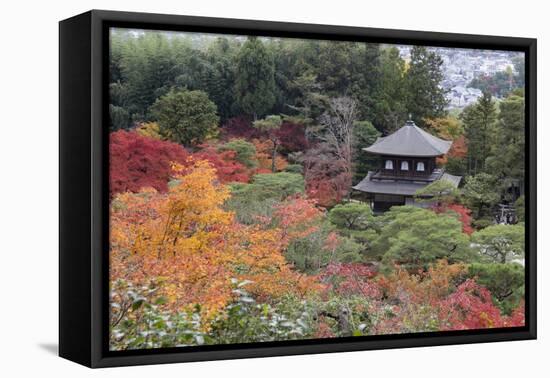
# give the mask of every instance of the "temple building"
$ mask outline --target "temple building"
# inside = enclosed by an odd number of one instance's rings
[[[462,177],[448,174],[443,169],[436,166],[436,158],[442,156],[447,153],[451,146],[452,142],[435,137],[415,125],[413,121],[409,119],[404,126],[392,134],[379,138],[369,147],[362,149],[368,153],[378,155],[380,159],[380,166],[378,170],[369,172],[363,180],[353,187],[355,198],[369,202],[374,212],[379,213],[389,210],[391,206],[405,205],[426,206],[426,202],[415,202],[414,196],[417,191],[438,180],[447,180],[457,188]]]

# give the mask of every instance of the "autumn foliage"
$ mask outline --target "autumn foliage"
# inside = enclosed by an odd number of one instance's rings
[[[277,306],[290,298],[308,306],[315,321],[311,329],[311,337],[332,337],[354,334],[384,334],[524,326],[524,302],[514,302],[505,314],[489,290],[467,274],[468,266],[439,260],[417,271],[408,270],[396,265],[388,274],[375,262],[342,262],[335,256],[361,256],[366,247],[340,230],[326,229],[326,209],[342,202],[348,193],[351,177],[348,169],[323,142],[309,148],[302,126],[284,122],[275,132],[278,148],[273,156],[273,141],[254,128],[248,119],[230,119],[223,130],[226,138],[245,137],[253,144],[249,158],[255,163],[246,165],[235,150],[211,141],[190,151],[178,144],[162,139],[154,123],[141,124],[134,130],[113,132],[110,137],[111,220],[110,225],[110,282],[125,282],[134,287],[145,287],[155,281],[159,291],[155,294],[165,298],[158,307],[168,314],[200,314],[196,332],[210,332],[217,322],[229,316],[229,309],[242,299],[259,302],[264,306]],[[248,197],[254,222],[239,222],[236,213],[243,210],[237,206],[228,211],[226,205],[240,185],[252,185],[263,174],[272,176],[272,159],[275,155],[275,171],[283,171],[287,166],[286,153],[305,151],[300,157],[306,190],[286,194],[266,192],[260,202]],[[461,222],[463,234],[473,234],[471,210],[461,204],[442,201],[431,209],[437,214],[452,213]],[[318,261],[315,272],[309,272],[296,263],[305,245],[316,249],[302,259]],[[454,140],[449,156],[462,158],[467,153],[463,136]],[[377,232],[365,230],[357,240],[368,240]],[[348,309],[355,319],[342,321],[342,309]],[[239,282],[246,285],[246,291],[234,287]]]
[[[309,148],[309,143],[307,140],[305,133],[305,128],[303,125],[289,122],[283,122],[280,128],[275,132],[278,138],[280,143],[280,148],[282,153],[287,154],[291,152],[304,151]]]
[[[398,48],[376,44],[305,41],[286,42],[278,39],[229,36],[186,42],[185,36],[117,31],[110,34],[112,52],[109,115],[109,251],[109,350],[123,350],[288,341],[318,338],[404,334],[525,326],[526,269],[524,173],[524,95],[520,90],[494,101],[486,92],[476,102],[460,108],[447,100],[441,86],[448,73],[438,52],[414,45],[406,62]],[[419,165],[406,149],[367,149],[403,125],[408,118],[431,135],[451,144],[446,154],[435,157],[435,164]],[[357,184],[383,170],[379,190]],[[433,147],[419,157],[434,156]],[[383,156],[394,155],[392,167]]]
[[[454,158],[463,159],[467,157],[468,149],[465,136],[462,135],[453,141],[452,145],[447,154],[443,156],[436,159],[437,163],[442,165],[446,164],[449,158]]]
[[[231,150],[223,151],[219,151],[215,146],[204,146],[201,150],[192,155],[195,160],[207,160],[216,171],[217,177],[221,183],[238,182],[248,182],[250,179],[250,170],[236,160],[236,152]]]
[[[457,330],[524,326],[524,309],[522,304],[509,316],[502,315],[500,309],[494,305],[489,291],[474,280],[466,278],[466,266],[462,264],[449,264],[444,260],[440,260],[427,271],[413,274],[399,268],[389,275],[379,275],[374,269],[363,264],[330,264],[320,278],[328,284],[327,289],[347,297],[360,296],[368,299],[368,312],[375,321],[370,331],[371,334],[403,333],[436,330]]]
[[[306,189],[310,197],[316,199],[321,206],[330,207],[342,201],[348,193],[351,183],[351,176],[344,161],[335,157],[325,145],[320,145],[315,148],[309,150],[303,158]]]
[[[259,298],[273,298],[290,293],[303,295],[321,286],[313,278],[294,272],[286,262],[282,253],[288,239],[279,228],[266,230],[255,227],[244,226],[235,222],[233,214],[222,209],[222,204],[229,195],[228,189],[218,183],[215,169],[207,161],[198,161],[189,167],[175,165],[175,177],[178,181],[164,194],[152,189],[146,189],[134,194],[124,193],[114,197],[111,207],[111,280],[124,279],[134,282],[146,282],[151,276],[160,277],[164,280],[164,293],[169,300],[167,307],[184,310],[200,304],[205,319],[209,319],[223,309],[233,298],[231,279],[250,280],[249,290]]]
[[[257,150],[256,158],[259,162],[258,173],[270,173],[272,165],[272,144],[269,140],[261,139],[253,139],[252,142]],[[289,164],[281,155],[277,154],[275,160],[275,167],[276,171],[282,171]]]
[[[160,140],[144,134],[144,125],[136,131],[118,131],[110,134],[110,187],[111,195],[125,191],[137,192],[142,188],[153,188],[160,192],[166,192],[168,188],[168,182],[173,178],[172,163],[177,163],[183,166],[187,166],[192,159],[209,161],[216,171],[218,180],[223,183],[234,182],[248,182],[250,178],[250,171],[242,164],[235,160],[235,151],[226,151],[220,152],[213,146],[206,145],[200,150],[194,153],[189,152],[182,146],[172,142]]]
[[[171,163],[176,162],[184,164],[190,155],[181,145],[171,142],[155,139],[141,135],[136,132],[120,130],[110,134],[110,142],[109,146],[110,158],[110,189],[111,195],[121,192],[136,192],[143,188],[149,187],[161,192],[166,192],[168,188],[167,184],[172,176]]]
[[[262,132],[252,126],[252,120],[245,116],[239,116],[232,118],[228,119],[221,127],[221,131],[224,138],[228,140],[234,138],[243,138],[248,139],[259,138],[262,136]]]

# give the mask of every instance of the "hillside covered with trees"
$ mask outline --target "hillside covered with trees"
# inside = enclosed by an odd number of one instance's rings
[[[525,134],[523,82],[516,80],[513,89],[497,100],[487,90],[477,103],[450,114],[442,86],[441,57],[422,46],[412,47],[410,61],[404,61],[394,46],[362,43],[203,35],[115,30],[111,32],[110,71],[110,348],[115,350],[471,329],[524,326],[524,220]],[[434,135],[453,142],[450,151],[436,162],[448,172],[463,177],[462,186],[455,190],[438,181],[417,196],[429,195],[436,201],[428,207],[396,206],[376,217],[368,204],[354,200],[351,187],[380,165],[377,158],[361,150],[403,126],[409,115],[420,127]]]

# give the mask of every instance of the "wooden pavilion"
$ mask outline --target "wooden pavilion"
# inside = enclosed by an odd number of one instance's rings
[[[436,158],[442,156],[447,153],[451,146],[452,142],[438,138],[424,131],[410,119],[399,130],[385,137],[380,137],[371,146],[362,149],[368,153],[380,156],[380,168],[375,171],[369,171],[366,177],[352,188],[354,198],[360,199],[369,202],[374,212],[379,213],[386,211],[392,206],[405,205],[426,206],[426,202],[415,202],[414,196],[417,191],[438,180],[447,180],[457,188],[462,177],[448,174],[443,169],[436,166]]]

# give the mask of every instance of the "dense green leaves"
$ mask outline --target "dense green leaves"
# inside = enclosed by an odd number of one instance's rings
[[[233,290],[236,297],[235,302],[228,306],[225,315],[218,318],[212,323],[212,328],[209,335],[213,343],[226,344],[261,341],[274,341],[300,339],[311,335],[313,330],[312,324],[313,320],[312,314],[306,303],[290,296],[286,297],[274,307],[266,303],[258,303],[246,290],[246,285],[242,285]]]
[[[342,204],[338,204],[329,211],[328,218],[332,224],[343,230],[365,230],[370,227],[373,220],[373,216],[372,211],[369,205],[362,203],[355,203]]]
[[[160,127],[161,133],[168,136],[171,140],[176,141],[186,146],[195,146],[201,143],[208,137],[216,134],[219,118],[216,113],[217,111],[216,105],[210,100],[205,92],[199,91],[178,90],[178,91],[173,90],[156,100],[151,109],[154,118],[158,123]]]
[[[495,177],[486,173],[480,173],[476,175],[467,177],[463,191],[464,197],[472,209],[477,209],[477,216],[478,218],[484,215],[484,210],[488,209],[497,204],[500,198],[499,192],[495,190],[497,185],[497,181]]]
[[[294,173],[284,172],[272,174],[261,174],[255,175],[252,179],[251,184],[248,185],[246,191],[251,194],[260,199],[274,198],[283,199],[291,195],[303,193],[304,191],[304,180],[302,175]]]
[[[519,188],[523,183],[525,172],[525,108],[524,97],[513,94],[500,102],[499,107],[500,111],[497,118],[498,120],[495,136],[495,141],[493,158],[487,161],[488,167],[492,173],[503,179],[503,183],[505,187],[512,185]]]
[[[283,172],[272,174],[260,174],[253,176],[250,184],[238,183],[231,185],[231,197],[226,203],[226,207],[235,212],[238,220],[245,224],[253,224],[258,222],[263,217],[270,217],[273,213],[275,205],[279,202],[290,196],[304,193],[305,187],[304,179],[302,175],[297,173]]]
[[[132,121],[148,120],[149,115],[148,110],[158,97],[166,93],[176,83],[176,79],[179,73],[178,52],[189,48],[185,40],[178,38],[170,40],[162,33],[144,33],[137,37],[128,32],[119,32],[111,34],[111,56],[115,59],[111,60],[112,65],[111,76],[112,83],[119,83],[119,88],[111,86],[111,99],[113,105],[123,107],[130,115]]]
[[[386,269],[392,269],[395,263],[412,271],[420,269],[425,269],[427,265],[441,259],[446,259],[451,262],[461,262],[470,261],[473,257],[468,245],[468,238],[462,231],[462,225],[457,218],[446,214],[437,214],[429,210],[404,206],[390,210],[386,217],[387,223],[380,229],[380,235],[374,242],[372,248],[374,255],[381,256]]]
[[[496,136],[496,123],[496,107],[491,95],[486,91],[477,103],[466,108],[461,115],[461,119],[464,123],[465,133],[468,143],[468,170],[470,174],[475,174],[484,171],[487,157],[488,158]]]
[[[476,232],[472,236],[472,242],[481,254],[493,262],[501,263],[505,263],[515,259],[520,259],[524,257],[525,247],[525,232],[523,223],[515,225],[493,225]]]
[[[112,284],[110,295],[110,349],[120,350],[145,349],[180,346],[199,345],[204,343],[204,334],[200,328],[200,315],[196,313],[172,313],[161,310],[166,298],[156,294],[160,284],[153,281],[149,285],[137,286],[123,280],[118,280]]]
[[[265,114],[270,110],[276,100],[274,95],[275,85],[274,74],[275,74],[273,58],[271,54],[265,47],[262,41],[256,37],[249,37],[240,50],[237,57],[235,91],[237,103],[245,114],[252,115],[256,118]]]
[[[425,46],[413,46],[411,50],[411,59],[406,76],[407,94],[407,111],[411,114],[413,119],[417,125],[424,125],[424,118],[438,118],[446,114],[447,99],[445,97],[445,91],[440,85],[443,78],[443,74],[442,69],[443,61],[441,57],[435,53],[430,51]]]
[[[377,100],[374,105],[374,109],[375,113],[372,121],[383,134],[386,135],[396,130],[403,125],[407,117],[405,62],[400,56],[399,50],[395,47],[388,47],[383,49],[380,58],[380,83],[378,86]]]
[[[247,167],[250,168],[256,167],[258,163],[256,157],[256,147],[251,143],[243,139],[235,139],[230,141],[219,147],[219,151],[235,151],[236,155],[236,160],[238,161]]]

